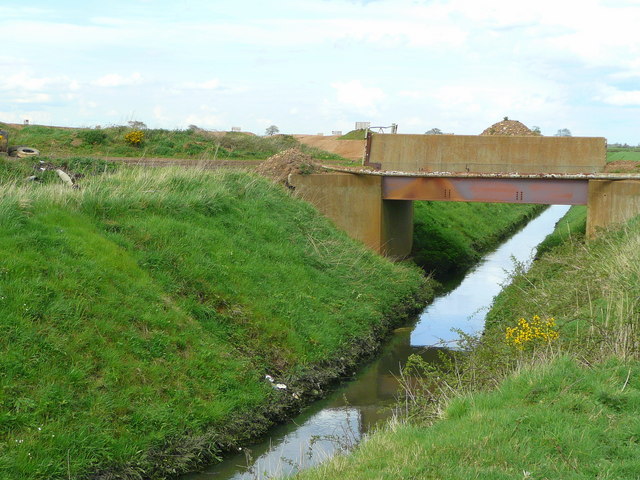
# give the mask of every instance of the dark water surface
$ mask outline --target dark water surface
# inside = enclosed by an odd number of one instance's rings
[[[344,384],[325,399],[315,403],[287,424],[272,429],[267,439],[225,459],[222,463],[213,466],[203,472],[186,475],[182,480],[239,480],[262,479],[291,474],[322,462],[338,452],[347,450],[359,442],[361,437],[378,423],[389,418],[391,414],[391,405],[396,401],[399,385],[396,379],[408,357],[415,352],[428,360],[435,360],[443,346],[454,347],[457,336],[451,329],[461,330],[467,333],[478,333],[482,330],[486,313],[494,297],[502,288],[514,266],[514,260],[525,263],[530,261],[537,245],[552,231],[556,223],[568,210],[569,206],[551,206],[495,251],[487,255],[476,267],[466,274],[457,287],[437,298],[423,312],[414,326],[397,329],[377,360],[367,366],[351,381]]]

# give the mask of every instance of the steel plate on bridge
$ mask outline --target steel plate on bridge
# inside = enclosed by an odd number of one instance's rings
[[[548,178],[498,178],[414,177],[384,176],[382,184],[383,199],[391,200],[467,201],[472,202],[553,204],[564,205],[586,205],[588,196],[588,180]]]

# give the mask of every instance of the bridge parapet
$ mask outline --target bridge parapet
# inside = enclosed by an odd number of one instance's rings
[[[547,173],[595,173],[602,172],[606,163],[606,139],[601,137],[554,137],[532,136],[474,136],[452,135],[409,135],[405,134],[387,135],[369,133],[367,140],[367,147],[365,155],[365,165],[382,170],[401,172],[464,172],[481,173],[516,172],[526,174]]]

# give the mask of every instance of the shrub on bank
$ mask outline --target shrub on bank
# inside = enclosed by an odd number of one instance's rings
[[[127,144],[134,146],[139,146],[143,143],[145,136],[144,132],[140,130],[133,130],[128,132],[124,135],[124,139]]]

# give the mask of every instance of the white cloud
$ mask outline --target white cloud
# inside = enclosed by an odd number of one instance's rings
[[[216,78],[214,78],[201,82],[187,82],[183,85],[187,88],[194,89],[214,90],[221,87],[220,80]]]
[[[357,109],[373,111],[379,101],[383,100],[386,96],[382,89],[375,87],[370,87],[366,86],[359,80],[353,80],[346,82],[335,82],[330,85],[336,90],[336,96],[338,103],[348,107],[353,107]]]
[[[640,78],[640,57],[636,58],[630,58],[623,61],[617,66],[619,70],[609,75],[609,78],[616,80],[624,80],[631,79]]]
[[[186,125],[195,125],[202,128],[215,129],[220,129],[224,127],[225,123],[221,116],[215,114],[209,113],[202,113],[200,114],[193,114],[189,115],[184,119],[183,124]]]
[[[0,5],[0,17],[6,19],[10,19],[28,17],[36,16],[41,15],[48,15],[52,12],[49,10],[39,8],[27,7],[16,5],[13,5],[5,7]]]
[[[422,100],[429,97],[429,93],[427,91],[423,90],[402,90],[397,93],[401,97],[406,97],[415,100]]]
[[[26,97],[22,97],[12,98],[11,100],[16,103],[22,103],[20,104],[29,103],[45,103],[51,101],[51,96],[47,94],[41,93],[36,93]]]
[[[422,128],[425,124],[426,123],[424,119],[420,117],[414,116],[410,117],[407,117],[402,119],[400,123],[403,126],[415,127],[419,127]]]
[[[161,122],[169,121],[171,119],[170,118],[167,114],[165,108],[159,105],[156,105],[153,109],[153,115],[155,119],[160,121]]]
[[[0,112],[0,117],[3,121],[11,123],[22,123],[28,119],[31,124],[52,125],[52,121],[53,117],[49,111],[39,110],[24,110],[20,109],[15,111],[8,111]]]
[[[34,91],[41,90],[56,83],[60,83],[64,80],[59,77],[35,77],[24,71],[0,77],[0,90],[11,90]]]
[[[629,106],[640,106],[640,90],[621,90],[617,88],[609,86],[602,87],[602,93],[598,98],[603,102],[610,105],[626,107]]]
[[[322,27],[327,29],[323,36],[328,40],[354,40],[378,45],[390,48],[395,47],[408,47],[461,46],[466,40],[468,33],[454,24],[437,24],[432,20],[427,23],[403,19],[362,20],[344,19],[329,21]]]
[[[103,76],[94,81],[93,85],[100,87],[118,87],[134,85],[138,85],[142,83],[142,76],[139,72],[135,72],[130,75],[126,77],[119,74],[112,73]]]

